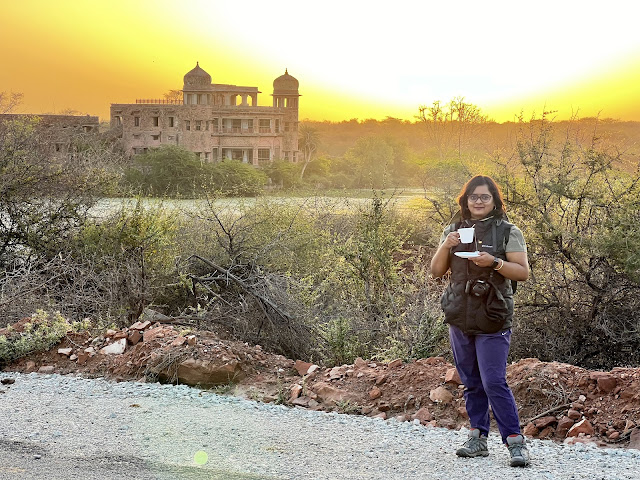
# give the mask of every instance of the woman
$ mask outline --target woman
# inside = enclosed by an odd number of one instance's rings
[[[465,387],[464,395],[471,428],[468,440],[455,454],[462,457],[488,456],[487,439],[490,427],[489,406],[492,411],[503,440],[511,455],[510,466],[526,466],[529,462],[529,454],[525,438],[520,432],[519,416],[514,397],[506,381],[506,368],[510,342],[513,311],[513,294],[512,281],[525,281],[529,274],[526,246],[521,230],[506,221],[505,208],[500,190],[489,176],[475,176],[464,186],[458,199],[461,210],[459,220],[445,229],[438,248],[431,262],[432,276],[441,277],[451,270],[450,282],[442,298],[442,305],[449,328],[451,346],[456,366]],[[461,243],[458,228],[474,228],[474,240],[470,243]]]

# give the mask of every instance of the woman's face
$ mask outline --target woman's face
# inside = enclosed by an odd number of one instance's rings
[[[470,211],[472,219],[482,219],[487,217],[495,207],[495,203],[487,185],[480,185],[474,189],[474,191],[467,197],[468,207]]]

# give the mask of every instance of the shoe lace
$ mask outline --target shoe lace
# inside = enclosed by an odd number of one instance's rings
[[[512,444],[514,445],[509,445],[508,448],[512,457],[519,456],[523,456],[523,450],[527,447],[523,444]]]
[[[467,440],[463,446],[473,451],[482,450],[482,445],[481,440],[482,439],[473,437],[468,439]]]

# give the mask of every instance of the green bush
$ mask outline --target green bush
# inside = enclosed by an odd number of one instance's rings
[[[169,285],[175,283],[175,260],[179,254],[175,241],[177,221],[175,212],[168,210],[162,203],[146,205],[139,198],[133,206],[122,205],[118,211],[96,223],[88,225],[77,235],[69,246],[71,255],[77,263],[86,265],[83,281],[85,290],[91,291],[94,303],[100,303],[100,310],[86,311],[82,314],[113,319],[121,327],[138,317],[146,306],[153,302],[155,298],[166,294]]]
[[[31,322],[24,325],[24,330],[21,332],[12,331],[9,327],[9,333],[6,335],[0,335],[0,365],[4,365],[35,352],[39,352],[46,351],[58,343],[69,331],[80,328],[80,324],[71,325],[58,311],[53,314],[40,310],[35,313],[31,318]]]
[[[271,181],[273,185],[281,188],[288,189],[294,188],[301,184],[300,175],[300,165],[286,161],[278,160],[264,167],[264,171]]]
[[[229,196],[255,196],[262,192],[264,186],[267,182],[267,177],[265,173],[257,169],[251,165],[231,160],[225,160],[221,162],[207,165],[207,174],[210,179],[210,189],[217,191]]]
[[[324,359],[328,364],[337,365],[350,364],[354,362],[357,357],[361,356],[368,357],[366,348],[361,342],[361,338],[353,328],[352,322],[348,319],[344,318],[337,318],[329,320],[327,323],[320,324],[318,333],[327,345],[327,350],[324,354]]]
[[[176,145],[167,145],[133,157],[133,166],[125,171],[124,182],[135,190],[139,190],[144,194],[156,196],[185,196],[189,198],[202,194],[205,189],[207,175],[206,170],[194,153]]]
[[[640,360],[640,337],[637,312],[640,307],[640,289],[636,276],[638,261],[635,248],[640,242],[637,220],[640,174],[628,175],[619,169],[623,155],[605,140],[597,136],[597,125],[593,125],[588,133],[583,132],[581,123],[570,123],[562,133],[546,116],[519,123],[513,155],[508,158],[498,158],[497,180],[502,186],[511,219],[523,229],[527,243],[532,274],[530,280],[519,289],[512,353],[516,358],[534,356],[546,361],[556,360],[592,368],[611,368],[616,365],[637,364]]]

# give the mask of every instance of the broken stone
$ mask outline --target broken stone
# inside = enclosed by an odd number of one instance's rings
[[[555,431],[553,427],[549,426],[545,428],[538,434],[538,438],[547,438],[551,437],[554,433]]]
[[[151,321],[147,321],[141,322],[142,321],[137,321],[129,327],[130,330],[134,330],[141,331],[146,329],[151,325]]]
[[[100,349],[99,353],[103,354],[112,355],[116,355],[124,353],[127,343],[126,339],[122,338]]]
[[[624,399],[625,400],[631,400],[636,394],[636,392],[640,391],[640,382],[633,382],[626,388],[620,391],[620,397]]]
[[[435,389],[430,391],[429,397],[433,402],[438,403],[451,403],[454,397],[445,387],[441,386]]]
[[[77,364],[80,365],[84,365],[87,361],[90,356],[90,354],[86,352],[79,352],[78,355],[77,360]]]
[[[441,357],[437,356],[439,357],[431,357],[424,359],[424,363],[428,365],[435,365],[447,362],[444,358],[445,357]]]
[[[402,365],[403,364],[403,360],[401,359],[396,359],[394,360],[388,364],[388,368],[391,369],[395,368]]]
[[[310,406],[310,402],[313,401],[308,397],[307,396],[295,398],[289,402],[295,406],[305,407],[306,408]]]
[[[528,437],[534,437],[538,434],[539,430],[538,429],[533,423],[529,423],[524,427],[523,432],[523,434]]]
[[[577,420],[581,418],[582,414],[578,411],[574,409],[569,409],[567,413],[567,415],[570,419],[575,420]]]
[[[605,374],[597,378],[597,384],[600,391],[605,393],[609,393],[615,390],[617,383],[617,379],[614,375]]]
[[[41,366],[38,370],[39,373],[48,374],[53,373],[55,369],[55,367],[50,365],[46,366]]]
[[[586,419],[583,420],[575,424],[571,427],[567,433],[567,437],[574,437],[580,435],[578,434],[592,435],[595,433],[594,429],[590,422]]]
[[[163,327],[159,326],[160,327],[157,327],[145,330],[143,334],[143,341],[145,342],[149,342],[157,338],[163,338],[164,336]]]
[[[382,394],[381,390],[377,387],[374,387],[369,393],[369,398],[373,400],[374,400],[380,397]]]
[[[231,360],[221,365],[207,360],[189,358],[180,363],[175,374],[179,383],[181,383],[193,386],[199,385],[206,388],[212,386],[233,383],[241,380],[246,376],[239,362],[235,360]],[[170,379],[173,373],[166,369],[158,372],[159,377],[166,379]]]
[[[561,418],[558,422],[557,428],[556,431],[559,436],[566,436],[566,434],[569,430],[574,424],[575,423],[573,419],[572,419],[567,416]]]
[[[359,369],[363,368],[367,366],[367,362],[361,358],[359,357],[358,357],[355,359],[354,366]]]
[[[313,365],[310,363],[299,360],[296,360],[294,366],[299,375],[303,376],[307,374],[309,369]]]
[[[59,348],[57,352],[59,354],[69,357],[72,353],[73,349],[71,348]]]
[[[118,331],[113,335],[113,339],[116,340],[123,338],[127,338],[128,335],[127,332],[123,331]]]
[[[620,436],[620,432],[616,431],[612,431],[607,434],[607,437],[611,440],[617,440]]]
[[[412,420],[417,420],[423,425],[433,420],[433,416],[426,407],[422,407],[412,416]]]
[[[332,386],[324,382],[318,382],[313,386],[313,390],[316,394],[318,398],[322,401],[326,403],[335,403],[343,401],[356,401],[353,395]]]
[[[197,344],[197,337],[194,335],[189,335],[185,338],[187,339],[187,343],[189,346],[193,346]]]
[[[187,339],[184,337],[180,335],[174,339],[171,343],[171,346],[174,347],[178,347],[182,346],[186,343]]]
[[[379,386],[385,383],[388,377],[384,374],[381,374],[377,376],[375,380],[375,384]]]
[[[453,384],[457,385],[461,385],[462,383],[461,379],[458,372],[456,368],[451,368],[449,369],[448,369],[445,375],[445,383]]]
[[[134,330],[129,333],[128,340],[128,341],[131,345],[135,345],[138,344],[143,337],[142,333],[138,330]]]
[[[534,421],[534,425],[539,429],[542,430],[553,424],[557,422],[557,420],[555,416],[545,416]]]
[[[302,392],[303,388],[301,385],[295,384],[291,386],[290,390],[290,394],[289,401],[292,402],[300,396]]]

